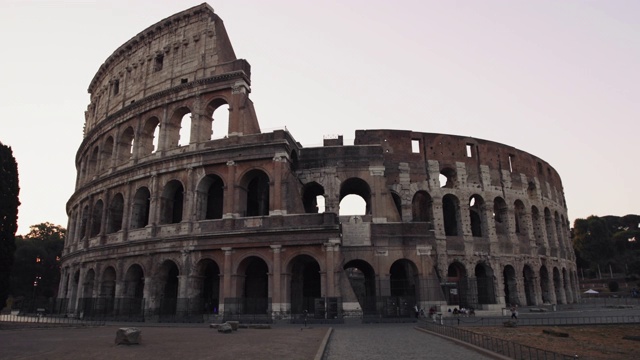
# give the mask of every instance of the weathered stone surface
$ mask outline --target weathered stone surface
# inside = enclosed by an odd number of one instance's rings
[[[116,345],[130,345],[139,344],[141,341],[141,330],[137,328],[129,327],[131,328],[119,328],[116,333],[116,337],[115,342]]]
[[[515,327],[517,326],[517,322],[509,320],[504,322],[503,323],[504,327]]]
[[[234,331],[237,331],[239,326],[239,321],[228,321],[225,323],[229,324]]]
[[[232,326],[227,323],[222,323],[224,324],[220,324],[217,328],[218,332],[225,333],[229,333],[233,332]]]
[[[271,329],[271,325],[269,324],[250,324],[248,327],[248,328],[253,329]]]

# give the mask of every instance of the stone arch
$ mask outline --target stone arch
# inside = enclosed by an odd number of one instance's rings
[[[128,162],[132,158],[133,154],[133,149],[135,145],[135,132],[132,126],[127,126],[121,134],[118,143],[118,148],[117,152],[118,158],[118,163],[121,164]]]
[[[205,314],[217,314],[220,304],[220,268],[216,261],[207,258],[200,260],[197,264],[196,269],[197,281],[194,287],[196,294],[195,298],[199,300],[200,304],[199,308],[203,310]]]
[[[122,229],[123,216],[124,206],[124,198],[121,193],[117,193],[111,200],[110,203],[109,210],[107,218],[107,233],[113,233],[118,231]]]
[[[181,143],[181,136],[183,141],[189,144],[191,135],[190,130],[190,121],[188,121],[189,127],[185,126],[183,130],[183,122],[187,122],[184,117],[189,115],[191,111],[187,106],[182,106],[173,111],[171,116],[164,131],[165,132],[164,139],[166,139],[166,147],[163,149],[171,149],[179,147]]]
[[[540,280],[540,285],[542,294],[542,299],[543,303],[548,304],[552,303],[553,301],[551,293],[549,274],[546,266],[542,265],[539,272]]]
[[[555,293],[556,303],[559,304],[563,304],[567,302],[564,299],[563,293],[563,289],[562,278],[561,279],[560,273],[557,267],[553,267],[553,284]]]
[[[397,211],[398,219],[402,219],[402,202],[401,197],[398,193],[394,191],[390,191],[394,205],[395,205],[395,210]]]
[[[85,205],[83,208],[80,221],[80,235],[79,239],[86,239],[89,233],[88,228],[90,215],[89,212],[89,206]]]
[[[159,315],[175,315],[177,310],[178,300],[179,277],[180,273],[179,266],[173,261],[168,259],[163,261],[158,270],[157,276],[158,292],[158,297],[160,298],[159,309]]]
[[[104,202],[101,199],[97,200],[92,209],[91,224],[91,229],[89,237],[94,237],[99,235],[101,231],[102,220],[102,216],[104,207]]]
[[[457,185],[457,173],[455,169],[451,167],[443,167],[440,171],[440,187],[443,188],[450,188],[448,189],[455,188]],[[443,180],[445,180],[444,183],[443,185]]]
[[[93,295],[96,278],[95,280],[95,270],[93,269],[89,269],[86,274],[84,279],[83,288],[83,298],[88,299],[94,298],[93,297]]]
[[[398,296],[410,298],[410,302],[412,306],[417,300],[418,295],[420,292],[417,266],[411,261],[407,259],[399,259],[394,262],[389,269],[390,291],[391,296]]]
[[[321,278],[320,274],[321,270],[320,265],[314,257],[305,254],[301,254],[294,257],[289,263],[287,267],[288,271],[291,275],[290,286],[290,292],[291,314],[300,314],[306,311],[312,315],[315,311],[315,299],[321,298]]]
[[[376,275],[372,266],[366,261],[359,259],[355,259],[347,262],[343,267],[343,269],[355,296],[362,310],[364,315],[372,314],[376,314]]]
[[[197,206],[196,213],[196,220],[218,219],[222,219],[223,214],[224,196],[224,190],[225,186],[224,182],[220,176],[213,174],[208,174],[200,181],[196,189],[196,202]]]
[[[143,186],[143,187],[138,188],[134,196],[132,204],[131,221],[131,229],[142,228],[149,224],[150,204],[150,200],[151,196],[150,192],[148,188]]]
[[[180,223],[183,218],[184,196],[184,188],[181,182],[177,180],[170,180],[165,186],[161,198],[161,209],[160,224],[171,224]]]
[[[520,303],[519,299],[517,287],[517,281],[515,269],[510,265],[506,265],[503,270],[504,288],[504,295],[505,303],[513,305]]]
[[[132,264],[127,270],[124,278],[125,282],[123,292],[123,297],[142,300],[144,296],[144,290],[145,282],[144,271],[142,267],[138,264]]]
[[[442,199],[442,205],[444,224],[444,231],[446,236],[457,236],[461,235],[461,231],[460,206],[458,198],[452,194],[446,194]]]
[[[557,256],[557,244],[555,236],[555,232],[553,224],[553,221],[551,213],[549,209],[545,207],[544,212],[545,224],[547,236],[547,242],[552,250],[552,256]]]
[[[303,188],[302,200],[305,211],[305,213],[320,213],[319,202],[321,200],[324,204],[324,196],[325,192],[324,187],[316,182],[311,182],[304,185]],[[322,197],[322,199],[319,198]]]
[[[112,163],[112,158],[114,147],[114,140],[113,136],[108,136],[103,146],[100,158],[100,169],[102,173],[107,170],[111,167]]]
[[[243,211],[245,216],[249,217],[254,216],[268,216],[270,208],[270,180],[268,174],[259,169],[252,169],[243,176],[240,185],[241,183],[240,203],[245,205]]]
[[[269,271],[267,263],[261,258],[257,256],[248,256],[241,261],[238,268],[238,286],[239,296],[243,301],[237,305],[240,307],[235,311],[245,314],[266,314],[270,307],[269,292]]]
[[[100,299],[103,304],[101,304],[105,314],[108,314],[114,311],[116,280],[116,269],[112,266],[107,266],[102,273],[102,278],[100,288]]]
[[[149,155],[156,152],[159,146],[160,122],[159,117],[153,116],[146,120],[143,126],[139,137],[139,141],[137,146],[138,150],[139,156],[144,156]]]
[[[559,255],[561,258],[565,258],[565,240],[563,234],[564,236],[562,229],[562,220],[560,216],[556,210],[554,213],[554,217],[556,236],[558,245]]]
[[[566,296],[566,302],[569,304],[574,302],[573,293],[572,289],[571,288],[571,281],[567,272],[566,268],[562,267],[562,276],[563,286]]]
[[[88,175],[93,176],[97,175],[100,169],[99,163],[100,157],[100,150],[99,146],[95,146],[92,151],[89,160],[89,166]]]
[[[354,195],[358,196],[364,200],[365,205],[364,214],[352,214],[355,215],[371,215],[371,190],[369,185],[364,179],[353,177],[348,179],[341,183],[340,190],[339,200],[340,204],[342,204],[343,199],[350,195]],[[340,212],[340,215],[343,215],[343,212]]]
[[[472,237],[480,237],[487,236],[488,232],[487,229],[485,209],[485,201],[479,194],[475,194],[470,197],[469,202],[469,214],[471,227]]]
[[[528,234],[528,225],[527,216],[524,204],[521,200],[517,199],[514,203],[514,211],[515,227],[515,231],[518,236],[522,237],[521,241],[525,239]]]
[[[536,305],[536,301],[535,278],[535,273],[532,268],[528,265],[524,265],[523,270],[523,274],[525,295],[525,299],[527,306]]]
[[[495,288],[494,281],[494,277],[493,270],[490,265],[485,262],[481,262],[475,265],[474,273],[476,281],[477,304],[492,304],[496,303]],[[475,303],[474,300],[470,302]]]
[[[447,269],[446,276],[446,282],[443,286],[443,290],[448,305],[457,305],[463,307],[469,307],[468,298],[468,278],[467,271],[464,265],[460,261],[455,261],[450,263]]]
[[[211,115],[207,118],[209,122],[203,124],[204,127],[209,129],[209,139],[220,139],[228,136],[230,132],[229,126],[230,124],[230,117],[231,111],[228,100],[221,96],[210,101],[207,105],[207,114]]]
[[[494,200],[494,208],[493,215],[495,228],[497,236],[506,236],[509,230],[508,227],[508,210],[507,205],[504,199],[500,197],[496,197]]]
[[[433,223],[433,200],[427,191],[417,191],[414,195],[412,201],[412,221],[417,222],[429,222]]]

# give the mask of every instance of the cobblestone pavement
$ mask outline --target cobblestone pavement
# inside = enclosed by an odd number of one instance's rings
[[[426,359],[492,359],[482,354],[453,342],[415,329],[416,323],[408,323],[406,324],[347,324],[339,326],[334,326],[330,340],[322,360],[361,359],[373,360],[378,359],[401,359],[405,360]]]

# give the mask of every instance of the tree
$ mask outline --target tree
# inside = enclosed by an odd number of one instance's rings
[[[20,204],[18,196],[19,192],[18,169],[10,147],[6,146],[0,142],[0,309],[4,308],[9,294],[10,276],[12,266],[16,247],[15,242],[15,234],[17,230],[18,207]]]
[[[610,266],[617,272],[625,272],[629,275],[634,274],[638,275],[640,270],[640,219],[640,215],[631,215],[620,216],[591,216],[586,219],[576,219],[572,231],[573,244],[579,268],[589,268],[594,271],[599,266],[603,268]]]
[[[46,222],[30,226],[30,232],[24,236],[16,236],[16,246],[15,259],[11,280],[12,292],[13,296],[30,298],[35,295],[48,298],[56,296],[60,277],[60,260],[66,235],[66,228]],[[37,280],[37,290],[34,285]]]

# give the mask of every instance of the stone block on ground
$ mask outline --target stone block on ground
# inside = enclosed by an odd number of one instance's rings
[[[209,325],[210,328],[215,329],[220,328],[218,327],[222,324],[220,324],[213,323]]]
[[[517,326],[517,322],[509,320],[504,322],[503,323],[504,327],[515,327]]]
[[[230,324],[226,323],[222,323],[224,324],[221,324],[217,327],[218,331],[218,332],[225,333],[229,333],[233,332],[233,330]]]
[[[239,321],[227,321],[226,323],[230,325],[233,331],[237,331],[239,326]]]
[[[139,344],[141,340],[141,330],[132,327],[130,328],[119,328],[116,333],[116,337],[115,342],[116,345],[130,345]]]

